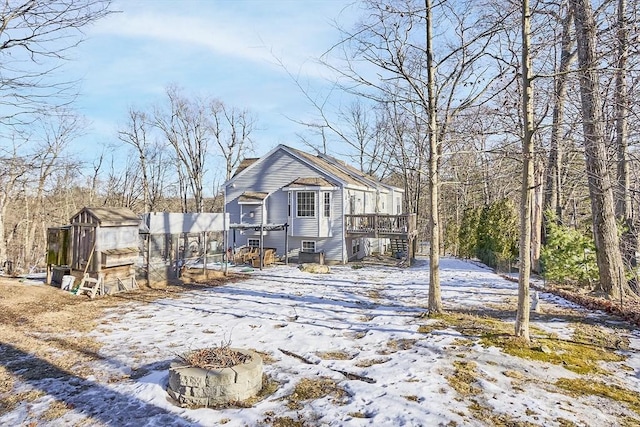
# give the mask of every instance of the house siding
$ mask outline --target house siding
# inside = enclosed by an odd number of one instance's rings
[[[270,224],[288,224],[288,237],[289,255],[296,257],[301,248],[303,241],[316,241],[316,250],[324,252],[326,260],[330,262],[345,262],[350,259],[354,258],[352,240],[344,238],[344,214],[385,213],[395,213],[397,191],[378,192],[374,189],[365,191],[357,187],[366,184],[352,181],[329,168],[323,173],[322,165],[315,164],[318,169],[307,164],[310,159],[308,154],[297,155],[295,151],[284,146],[271,152],[269,156],[258,160],[244,169],[225,185],[226,210],[229,216],[229,224],[249,224],[259,228],[261,223]],[[315,195],[315,217],[297,217],[297,191],[313,191]],[[279,256],[284,255],[285,235],[284,231],[264,231],[263,236],[264,247],[275,247]],[[253,228],[243,230],[232,229],[229,236],[229,245],[245,246],[249,238],[260,238],[260,231]],[[282,190],[298,178],[320,178],[334,182],[337,189],[329,190],[311,184],[303,188],[293,186],[286,191]],[[260,204],[239,203],[240,196],[246,192],[259,192],[268,194],[265,199],[265,217],[263,221]],[[360,248],[355,257],[361,258],[372,251],[378,251],[379,242],[360,238],[355,246]],[[324,216],[324,194],[327,190],[331,195],[331,214],[329,218]],[[250,210],[254,210],[254,217],[249,216]],[[381,205],[384,197],[384,210]]]
[[[327,190],[316,191],[316,217],[297,217],[297,199],[295,195],[296,191],[286,191],[282,189],[298,177],[312,177],[327,178],[327,176],[306,165],[283,150],[278,150],[269,158],[246,170],[235,179],[232,186],[226,185],[227,212],[231,224],[237,223],[252,224],[259,228],[261,221],[260,204],[239,204],[239,197],[246,191],[270,193],[265,202],[266,207],[265,224],[289,224],[289,256],[297,256],[303,240],[316,241],[316,248],[325,252],[326,259],[342,261],[342,240],[343,230],[342,212],[343,203],[340,189],[331,191],[331,218],[323,218],[323,192]],[[276,247],[278,255],[284,255],[285,236],[283,231],[264,232],[264,247]],[[260,238],[260,232],[253,229],[231,231],[229,244],[237,247],[246,245],[249,238]],[[289,216],[289,192],[292,196],[291,216]],[[250,219],[248,212],[254,209],[254,217]],[[320,221],[326,222],[321,226]]]

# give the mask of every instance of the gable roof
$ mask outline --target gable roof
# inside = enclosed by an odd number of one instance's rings
[[[279,150],[283,150],[302,161],[313,168],[326,175],[335,179],[345,186],[371,188],[376,188],[393,189],[399,192],[405,192],[402,189],[385,184],[373,177],[362,172],[356,168],[346,163],[328,155],[315,155],[280,144],[264,156],[256,160],[252,159],[244,168],[240,169],[244,161],[243,161],[234,175],[229,182],[234,180],[237,176],[268,158]],[[335,185],[328,180],[331,185]]]
[[[114,226],[139,225],[140,221],[140,217],[128,208],[118,207],[86,207],[82,209],[71,218],[72,224],[76,218],[81,221],[75,221],[77,223],[82,221],[81,214],[86,214],[93,218],[100,226]]]
[[[241,161],[241,162],[237,168],[233,176],[235,176],[241,172],[259,159],[260,158],[246,158]]]

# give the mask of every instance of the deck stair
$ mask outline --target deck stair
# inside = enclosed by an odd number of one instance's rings
[[[399,258],[402,257],[406,257],[408,253],[409,249],[409,241],[405,239],[390,239],[390,249],[393,255]]]

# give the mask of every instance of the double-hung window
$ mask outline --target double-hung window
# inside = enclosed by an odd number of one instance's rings
[[[316,251],[316,242],[314,241],[304,241],[304,239],[301,243],[301,250],[302,252],[311,253],[315,253]]]
[[[315,192],[302,191],[297,193],[297,217],[316,217],[316,205]]]
[[[323,215],[326,219],[327,218],[331,216],[331,206],[330,202],[331,198],[331,193],[329,192],[324,192],[323,195],[323,199],[324,203],[323,208]]]

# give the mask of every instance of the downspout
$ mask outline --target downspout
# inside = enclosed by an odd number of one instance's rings
[[[230,261],[230,255],[228,249],[228,229],[226,208],[227,198],[227,184],[225,183],[223,187],[223,250],[226,255],[226,259],[223,257],[223,273],[226,277],[228,273],[228,265]]]
[[[343,202],[342,205],[342,214],[341,218],[342,222],[342,236],[341,240],[342,240],[341,244],[342,248],[342,259],[343,265],[347,263],[346,242],[346,223],[345,218],[346,212],[346,205],[348,202],[348,200],[345,200],[346,196],[343,185],[341,188]]]
[[[261,210],[262,210],[261,215],[260,233],[259,254],[259,269],[261,270],[263,269],[264,247],[264,230],[266,210],[266,201],[268,196],[262,201]]]

